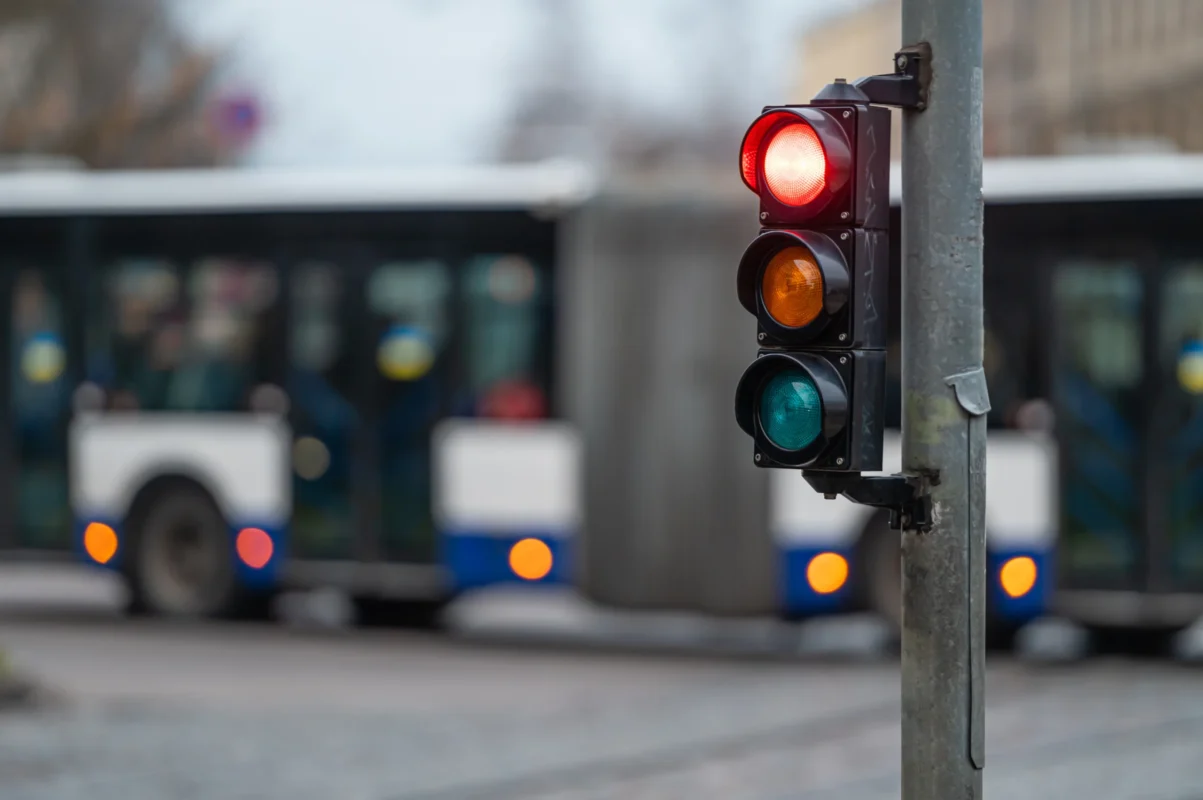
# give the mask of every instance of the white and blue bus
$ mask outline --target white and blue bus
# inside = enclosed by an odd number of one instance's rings
[[[1203,233],[1203,158],[1178,154],[1021,159],[985,163],[983,176],[985,252],[985,366],[992,404],[988,419],[987,508],[989,615],[996,630],[1007,632],[1040,615],[1055,614],[1095,629],[1132,628],[1170,633],[1203,616]],[[847,590],[820,596],[805,580],[793,579],[798,607],[839,609],[859,602],[898,622],[900,583],[898,537],[885,530],[883,517],[843,500],[829,501],[796,489],[794,474],[773,475],[772,530],[796,564],[795,575],[819,552],[837,553],[852,562]],[[899,471],[898,241],[893,242],[891,420],[887,434],[886,471]],[[892,178],[895,232],[898,224],[899,172]]]
[[[569,164],[525,167],[340,175],[266,172],[24,173],[0,177],[3,277],[0,293],[11,312],[2,398],[7,425],[0,442],[5,507],[13,511],[0,519],[0,551],[13,558],[70,553],[118,572],[129,588],[131,607],[162,615],[207,616],[259,612],[279,587],[336,586],[352,594],[363,616],[428,621],[454,594],[522,572],[529,578],[560,580],[567,562],[558,543],[577,526],[579,443],[557,417],[553,393],[556,219],[589,193],[588,175]],[[524,538],[523,557],[510,568],[511,545]],[[498,425],[499,420],[543,420],[532,426]]]
[[[753,200],[732,180],[732,194],[642,187],[616,193],[569,164],[363,174],[254,171],[17,174],[0,177],[0,300],[10,308],[0,444],[0,558],[78,557],[121,575],[134,609],[165,615],[208,616],[259,611],[277,589],[333,586],[349,593],[363,619],[429,622],[456,595],[504,582],[577,586],[597,601],[621,607],[672,607],[802,617],[868,608],[896,622],[899,603],[898,536],[878,513],[814,494],[793,471],[756,470],[730,411],[735,381],[753,350],[754,321],[735,302],[733,267],[755,231]],[[987,515],[991,620],[1006,630],[1054,609],[1092,624],[1184,624],[1202,599],[1198,422],[1203,394],[1203,245],[1192,223],[1203,209],[1203,160],[1181,155],[989,161],[985,167],[987,377],[990,389]],[[890,404],[886,470],[898,469],[898,237],[894,236]]]

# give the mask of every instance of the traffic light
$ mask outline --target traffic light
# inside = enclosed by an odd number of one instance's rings
[[[743,181],[759,198],[760,233],[745,251],[736,273],[739,302],[757,319],[758,355],[739,380],[735,400],[737,423],[755,442],[755,462],[758,466],[851,472],[881,470],[884,400],[888,259],[890,111],[873,105],[857,88],[837,82],[808,105],[769,107],[750,125],[741,145],[740,168]]]

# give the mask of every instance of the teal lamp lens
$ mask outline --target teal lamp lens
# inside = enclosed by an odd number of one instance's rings
[[[760,423],[765,434],[772,444],[784,450],[794,451],[803,449],[820,437],[822,422],[822,411],[820,395],[812,379],[801,370],[791,369],[780,372],[769,379],[762,389],[760,403]]]

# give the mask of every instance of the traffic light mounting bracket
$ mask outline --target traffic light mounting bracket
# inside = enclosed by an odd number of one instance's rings
[[[862,77],[850,85],[841,78],[825,87],[815,97],[812,102],[816,104],[857,102],[923,111],[926,107],[931,74],[931,48],[926,42],[900,49],[894,55],[895,72]]]
[[[909,529],[927,531],[931,529],[931,496],[921,486],[920,479],[902,475],[878,476],[864,476],[859,473],[846,473],[811,470],[802,470],[803,479],[814,489],[830,500],[841,494],[854,503],[887,509],[890,513],[889,526],[895,530]]]
[[[818,470],[802,470],[803,477],[812,488],[831,500],[840,495],[857,504],[886,509],[890,512],[889,525],[894,530],[910,529],[928,531],[932,527],[930,494],[925,487],[929,480],[905,475],[865,476],[858,472],[841,472]],[[931,76],[931,46],[925,42],[899,49],[894,55],[894,73],[862,77],[850,85],[841,78],[821,90],[811,102],[816,105],[862,103],[921,111],[926,109]]]

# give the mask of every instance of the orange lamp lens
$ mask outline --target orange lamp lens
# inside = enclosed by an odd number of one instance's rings
[[[548,545],[538,539],[527,538],[519,541],[511,548],[509,556],[509,565],[514,574],[523,579],[532,581],[541,579],[550,573],[553,565],[553,555]]]
[[[765,151],[764,173],[767,187],[777,200],[789,206],[803,206],[815,200],[826,188],[827,158],[822,143],[815,129],[804,123],[789,124],[778,131],[769,142]]]
[[[774,255],[765,269],[762,281],[762,300],[769,315],[780,325],[793,328],[803,327],[816,319],[823,308],[823,285],[822,274],[813,254],[805,247],[788,247]]]
[[[1004,563],[1000,571],[1000,583],[1007,595],[1013,598],[1021,597],[1031,591],[1035,585],[1037,577],[1037,566],[1032,558],[1024,556],[1010,559]]]
[[[88,555],[96,562],[100,564],[105,564],[113,558],[118,548],[118,536],[111,526],[97,522],[92,522],[84,530],[84,548]]]
[[[827,552],[815,556],[809,563],[807,569],[807,580],[812,589],[818,594],[829,594],[838,590],[846,583],[849,572],[847,560],[838,554]]]

